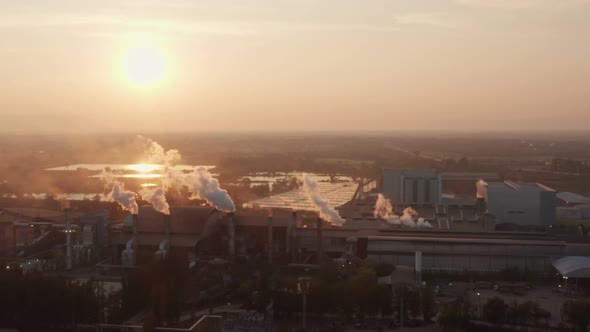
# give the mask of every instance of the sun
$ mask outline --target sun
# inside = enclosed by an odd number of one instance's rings
[[[124,57],[123,69],[127,79],[134,84],[140,86],[147,86],[155,84],[161,81],[165,75],[167,65],[165,56],[159,48],[152,46],[138,46],[128,50]]]

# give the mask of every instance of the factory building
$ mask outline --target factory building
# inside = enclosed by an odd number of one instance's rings
[[[436,204],[440,203],[442,192],[442,177],[436,170],[424,169],[383,169],[382,190],[383,194],[391,200],[394,205],[403,204]]]
[[[343,227],[334,227],[304,212],[274,211],[272,215],[258,213],[254,210],[229,214],[205,207],[171,207],[169,238],[167,238],[166,216],[157,212],[150,207],[140,207],[135,233],[131,225],[120,225],[111,230],[111,242],[116,250],[116,264],[123,264],[122,253],[126,250],[128,242],[136,236],[138,254],[137,263],[142,264],[155,259],[163,241],[167,239],[171,252],[189,259],[197,257],[201,260],[223,259],[229,261],[243,257],[255,257],[264,262],[282,264],[316,264],[320,261],[348,257],[367,258],[376,262],[413,266],[415,251],[422,251],[424,269],[431,272],[496,271],[514,267],[542,273],[551,271],[551,264],[555,259],[568,255],[582,254],[590,249],[590,243],[569,244],[549,234],[494,232],[481,227],[466,230],[460,227],[448,230],[444,224],[441,229],[435,224],[433,228],[406,228],[396,225],[390,225],[381,220],[348,221]]]
[[[487,210],[495,216],[497,224],[506,223],[515,224],[521,226],[547,226],[555,224],[556,214],[556,191],[539,183],[519,183],[511,181],[495,182],[488,182],[481,180],[476,183],[478,197],[483,198],[486,204]]]
[[[399,170],[387,169],[383,171],[382,190],[392,201],[387,215],[373,215],[379,192],[360,183],[325,183],[320,192],[334,201],[345,224],[336,226],[320,219],[301,191],[292,191],[265,201],[259,201],[234,213],[227,213],[206,206],[171,206],[169,216],[157,211],[150,206],[141,206],[137,214],[130,215],[124,220],[111,220],[107,210],[83,215],[67,210],[56,215],[54,222],[32,218],[22,222],[4,218],[2,237],[12,244],[3,251],[14,249],[27,255],[27,249],[42,241],[56,245],[61,249],[69,248],[67,256],[73,267],[91,263],[106,271],[124,270],[172,255],[186,259],[192,266],[206,262],[230,262],[241,259],[251,262],[285,264],[317,264],[325,260],[353,257],[397,265],[413,266],[415,252],[421,252],[425,271],[497,271],[507,268],[520,268],[541,273],[551,271],[551,261],[567,255],[583,255],[590,250],[590,241],[577,237],[575,241],[565,240],[552,233],[513,233],[495,231],[498,223],[511,223],[519,225],[550,225],[554,223],[556,195],[553,190],[539,184],[505,182],[472,181],[479,198],[469,199],[468,182],[477,177],[495,178],[493,174],[446,174],[447,182],[454,185],[455,194],[465,194],[467,198],[441,202],[441,174],[433,170]],[[56,234],[51,242],[46,234]],[[14,234],[22,240],[12,239]]]

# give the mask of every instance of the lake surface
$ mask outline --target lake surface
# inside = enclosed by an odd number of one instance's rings
[[[250,179],[251,185],[265,184],[269,184],[272,189],[273,184],[280,180],[287,180],[294,177],[301,179],[303,175],[303,172],[278,172],[272,173],[262,172],[260,173],[252,173],[248,175],[244,176],[238,178],[238,182],[242,182],[246,179]],[[352,177],[347,176],[337,175],[332,178],[331,176],[326,174],[308,173],[310,175],[318,181],[323,182],[328,182],[332,180],[336,182],[342,182],[355,181]]]
[[[118,171],[146,172],[161,171],[166,167],[164,165],[152,164],[74,164],[62,166],[44,169],[48,171],[76,171],[80,170],[97,171],[107,170]],[[215,168],[215,165],[188,165],[183,164],[171,167],[174,169],[188,171],[198,167],[203,167],[207,169]]]
[[[115,171],[116,173],[111,175],[116,178],[143,179],[147,181],[140,186],[148,188],[160,186],[158,179],[162,177],[162,172],[166,166],[155,164],[74,164],[44,169],[53,172],[73,172],[82,170],[99,172],[103,170]],[[278,181],[283,180],[287,180],[293,177],[301,179],[303,174],[302,172],[256,172],[238,178],[234,185],[241,185],[246,178],[250,181],[250,185],[268,184],[271,188]],[[54,196],[56,199],[77,200],[93,200],[97,195],[104,196],[102,193],[62,193]],[[318,181],[323,182],[328,182],[333,180],[336,182],[347,182],[354,181],[353,177],[337,175],[333,177],[327,174],[308,173]],[[182,171],[190,171],[199,167],[203,167],[210,170],[216,167],[213,165],[177,165],[172,168]],[[49,195],[45,193],[31,193],[22,195],[23,197],[35,199],[46,199]],[[4,198],[15,198],[18,196],[12,194],[2,193],[0,196]],[[88,177],[99,178],[104,177],[104,174],[95,174]],[[217,178],[221,174],[215,173],[211,174]]]

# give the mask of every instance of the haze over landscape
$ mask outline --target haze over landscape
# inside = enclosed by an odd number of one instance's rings
[[[249,1],[247,7],[236,1],[105,1],[99,2],[53,0],[3,2],[0,14],[0,131],[4,133],[74,132],[137,131],[255,131],[378,130],[385,131],[434,130],[444,131],[585,130],[590,118],[590,102],[586,94],[590,91],[590,19],[590,0],[550,0],[310,1]]]
[[[403,332],[590,331],[590,0],[0,0],[0,308],[0,332],[118,331],[299,332],[392,331]]]

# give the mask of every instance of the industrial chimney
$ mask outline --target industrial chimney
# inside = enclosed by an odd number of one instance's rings
[[[422,284],[422,252],[420,251],[416,251],[415,254],[415,263],[416,281],[419,286],[420,285]]]
[[[235,227],[234,214],[233,212],[228,214],[228,227],[229,245],[228,243],[229,251],[229,256],[232,261],[235,255]]]
[[[66,235],[66,270],[69,270],[68,271],[72,269],[72,242],[71,235],[72,231],[71,226],[71,211],[70,207],[66,207],[65,209],[66,227],[66,231],[65,229]]]
[[[297,214],[294,210],[288,224],[287,233],[287,249],[291,254],[291,261],[295,261],[296,243]]]
[[[273,224],[272,226],[273,219],[272,215],[269,215],[267,220],[268,230],[268,264],[272,264],[273,248]]]
[[[137,225],[138,223],[138,214],[133,214],[132,217],[132,229],[133,233],[132,260],[132,265],[136,265],[137,263],[138,233]]]
[[[167,257],[170,250],[171,245],[170,240],[170,215],[164,215],[165,219],[165,238],[160,242],[158,250],[155,255],[156,260],[163,260]]]
[[[323,222],[322,218],[318,218],[317,221],[317,238],[318,236],[317,242],[318,246],[317,251],[317,256],[318,264],[322,264],[324,254],[323,249],[323,242],[322,244],[323,237],[322,230],[323,226]]]
[[[127,241],[125,249],[122,252],[122,264],[125,266],[135,266],[137,261],[137,249],[138,243],[137,228],[137,222],[138,218],[137,214],[132,214],[132,237]]]

